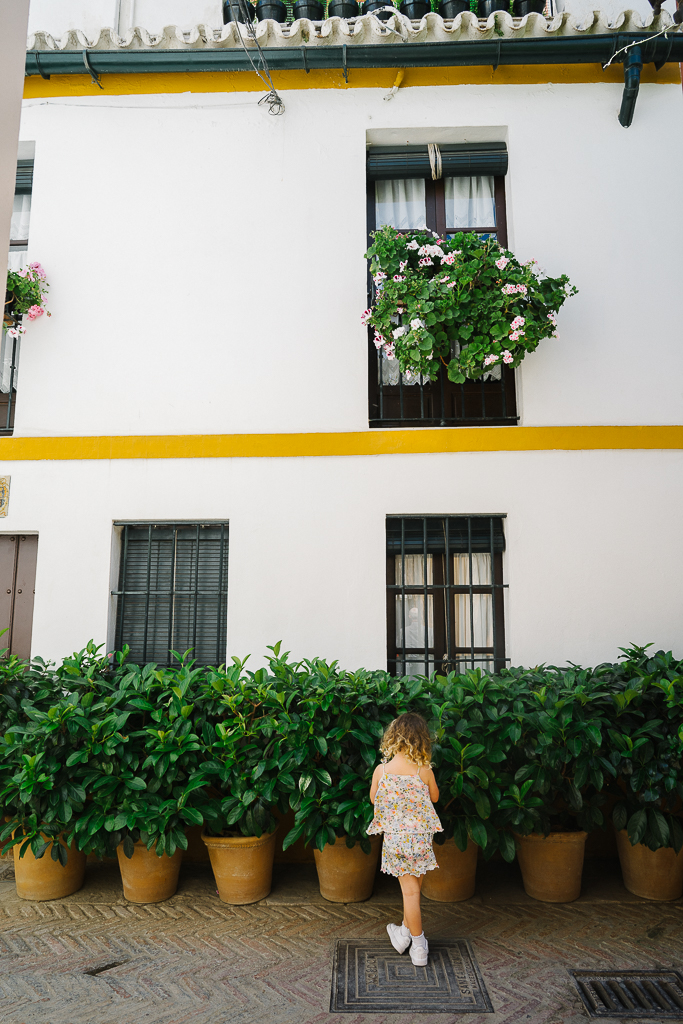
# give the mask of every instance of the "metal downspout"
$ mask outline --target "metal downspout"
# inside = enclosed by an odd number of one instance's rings
[[[643,65],[641,47],[636,46],[629,49],[624,60],[624,88],[621,106],[618,118],[619,122],[623,127],[627,128],[632,124],[640,82],[640,76]]]

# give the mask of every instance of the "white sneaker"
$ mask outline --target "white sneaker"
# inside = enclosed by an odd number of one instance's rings
[[[423,933],[419,936],[411,936],[412,940],[410,951],[410,957],[413,964],[417,966],[426,966],[428,962],[428,943]]]
[[[403,925],[399,926],[394,924],[387,924],[387,931],[392,944],[398,953],[402,955],[411,943],[411,935],[409,929]]]

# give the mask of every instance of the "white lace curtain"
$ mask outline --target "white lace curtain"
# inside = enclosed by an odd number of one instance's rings
[[[459,177],[444,177],[446,217],[447,231],[495,227],[495,223],[494,176]]]
[[[401,664],[400,654],[397,669],[405,675],[427,674],[436,667],[425,662],[425,653],[431,651],[434,658],[434,595],[428,593],[425,619],[425,594],[395,594],[396,623],[395,636],[397,652],[405,652],[405,669]],[[493,610],[491,594],[453,594],[450,599],[454,602],[455,635],[451,640],[454,648],[493,648]],[[471,586],[491,586],[491,553],[458,554],[452,556],[452,585],[465,586],[470,585],[470,556],[472,569]],[[395,560],[395,580],[400,586],[403,582],[402,564],[405,564],[405,586],[433,586],[433,556],[415,555],[396,555]],[[474,666],[486,671],[493,671],[493,660],[481,654],[475,654]],[[472,656],[462,655],[457,659],[462,669],[472,666]],[[446,615],[446,602],[440,603]],[[405,646],[403,641],[405,613]]]

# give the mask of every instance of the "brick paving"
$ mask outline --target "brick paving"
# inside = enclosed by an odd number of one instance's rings
[[[194,864],[183,868],[177,896],[162,904],[138,906],[125,902],[116,865],[88,865],[84,889],[65,899],[37,904],[17,899],[12,880],[0,881],[0,1021],[4,1024],[298,1024],[411,1024],[453,1024],[585,1024],[587,1017],[567,973],[567,968],[680,968],[683,963],[683,901],[665,905],[637,899],[624,890],[616,861],[588,862],[581,899],[570,905],[541,904],[525,896],[516,867],[499,864],[480,865],[477,895],[466,903],[447,905],[424,901],[425,932],[432,937],[470,939],[496,1012],[455,1017],[445,1013],[329,1014],[333,946],[336,938],[384,938],[386,921],[399,919],[398,885],[380,876],[373,898],[364,904],[332,905],[319,897],[312,865],[277,866],[273,892],[268,899],[247,907],[231,907],[219,902],[209,869]],[[82,972],[125,960],[120,966],[93,977]]]

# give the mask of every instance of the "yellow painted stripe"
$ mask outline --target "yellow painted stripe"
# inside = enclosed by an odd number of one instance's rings
[[[148,73],[104,74],[101,78],[104,94],[87,75],[52,75],[48,81],[36,75],[25,78],[25,99],[65,96],[245,92],[263,92],[263,84],[253,72]],[[573,64],[569,65],[543,65],[499,66],[495,71],[489,66],[429,68],[407,68],[400,88],[442,85],[483,84],[504,85],[596,83],[610,82],[623,84],[623,68],[616,63],[603,72],[601,64]],[[369,88],[389,89],[394,84],[398,68],[388,69],[350,69],[346,84],[341,70],[313,70],[307,75],[304,70],[273,71],[272,78],[278,90]],[[643,68],[641,81],[645,83],[681,84],[680,65],[670,62],[657,71],[650,63]]]
[[[148,459],[213,458],[274,458],[363,456],[471,452],[626,449],[683,449],[683,425],[647,426],[579,426],[372,430],[361,432],[206,435],[178,435],[51,437],[13,437],[0,439],[0,461]]]

